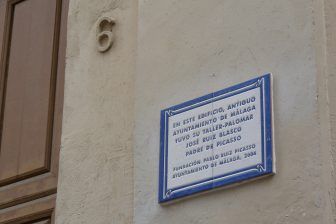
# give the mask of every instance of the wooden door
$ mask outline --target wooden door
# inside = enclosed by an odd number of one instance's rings
[[[66,34],[66,23],[68,0],[0,0],[0,147],[0,224],[9,223],[52,223],[57,189],[57,179],[61,132],[65,56]]]

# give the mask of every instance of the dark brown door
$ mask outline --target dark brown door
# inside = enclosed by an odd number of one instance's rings
[[[0,116],[0,224],[9,223],[50,223],[53,219],[57,186],[58,163],[60,146],[65,56],[66,34],[66,23],[68,0],[0,0],[0,107],[1,111]]]

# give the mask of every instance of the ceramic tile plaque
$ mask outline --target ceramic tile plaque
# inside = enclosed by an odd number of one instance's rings
[[[198,98],[166,109],[161,111],[160,154],[159,197],[159,202],[165,202],[199,192],[246,181],[275,173],[272,122],[272,76],[268,74],[263,76]]]

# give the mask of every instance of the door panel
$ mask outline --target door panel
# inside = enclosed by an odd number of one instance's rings
[[[46,224],[50,223],[50,220],[46,219],[48,220],[45,220],[32,223],[34,224]]]
[[[1,57],[3,48],[2,48],[4,33],[4,27],[5,29],[4,25],[5,19],[6,5],[6,1],[2,0],[0,0],[0,45],[1,43],[0,48],[0,61],[1,59]],[[0,62],[0,69],[1,67],[1,61]]]
[[[53,54],[53,42],[56,7],[56,0],[26,0],[12,5],[11,9],[12,11],[11,33],[9,38],[10,44],[7,61],[8,65],[5,72],[5,81],[3,86],[2,119],[2,126],[0,168],[0,185],[7,184],[31,176],[49,171],[51,142],[53,111],[55,82],[53,76],[55,76],[55,69],[52,65],[56,54]]]
[[[50,222],[49,218],[44,220],[39,217],[26,221],[14,222],[9,220],[22,219],[22,203],[29,204],[29,209],[38,207],[35,203],[49,195],[54,195],[57,191],[57,179],[61,132],[61,128],[65,58],[66,34],[66,23],[68,0],[0,0],[0,113],[0,224],[7,223],[39,223]],[[55,203],[52,199],[49,204]]]
[[[54,218],[54,207],[55,203],[56,195],[51,196],[47,197],[35,200],[36,201],[29,202],[16,207],[11,207],[4,210],[0,211],[0,224],[26,224],[41,223],[39,222],[46,223],[51,223]]]
[[[50,219],[48,219],[41,221],[33,222],[33,224],[46,224],[50,223]]]

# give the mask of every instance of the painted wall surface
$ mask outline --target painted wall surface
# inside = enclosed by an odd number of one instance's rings
[[[124,224],[216,224],[220,223],[255,224],[334,224],[335,205],[334,148],[334,128],[335,106],[331,102],[336,94],[332,91],[335,73],[332,66],[335,53],[333,9],[333,0],[205,0],[102,0],[98,1],[82,0],[71,0],[69,9],[67,59],[62,143],[56,213],[56,224],[105,224],[109,223]],[[278,172],[275,176],[234,187],[200,195],[167,205],[158,205],[158,181],[160,110],[230,86],[269,72],[273,73],[274,89],[275,145]],[[96,25],[100,16],[110,16],[116,19],[116,40],[111,50],[104,54],[98,53],[96,47]]]
[[[329,108],[330,116],[331,138],[331,149],[334,167],[336,163],[336,21],[336,1],[330,0],[325,0],[325,10],[326,36],[326,51],[327,59],[326,74],[328,94],[328,98],[327,100]],[[333,171],[331,180],[335,186],[336,179],[336,175]],[[335,191],[331,191],[331,196],[334,200],[336,197]],[[336,210],[334,210],[333,215],[334,220],[336,220]],[[333,202],[335,205],[335,200]]]
[[[133,162],[132,153],[133,109],[136,30],[136,22],[137,6],[136,1],[128,0],[119,1],[107,0],[94,1],[90,0],[71,0],[69,8],[67,56],[62,142],[56,213],[56,223],[63,224],[89,223],[94,224],[117,223],[132,223],[133,209]],[[115,32],[115,41],[111,50],[103,54],[97,52],[96,37],[97,22],[101,16],[113,17],[116,21]]]
[[[255,0],[251,1],[241,0],[186,0],[182,1],[146,0],[139,3],[135,105],[134,188],[134,224],[202,223],[277,224],[300,224],[332,223],[331,215],[332,207],[328,193],[332,188],[330,171],[332,168],[328,160],[328,149],[323,147],[324,133],[328,133],[320,119],[325,119],[320,100],[325,98],[325,89],[320,91],[320,86],[324,83],[320,67],[323,60],[323,1],[289,0]],[[229,189],[224,189],[163,206],[157,204],[159,143],[159,120],[160,110],[269,72],[274,74],[275,145],[277,161],[277,174],[273,177],[253,182]]]

